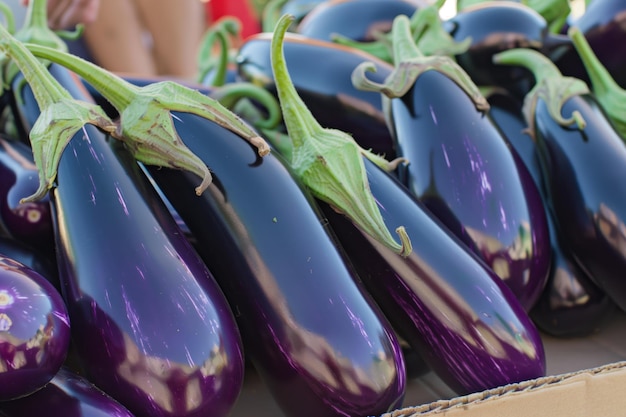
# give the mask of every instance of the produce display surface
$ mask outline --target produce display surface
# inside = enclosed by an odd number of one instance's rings
[[[319,417],[500,416],[543,416],[546,400],[561,404],[552,417],[623,416],[626,387],[626,224],[626,99],[624,62],[606,53],[606,43],[626,44],[625,0],[592,0],[575,16],[568,0],[550,2],[456,1],[456,12],[443,14],[444,0],[259,0],[252,2],[261,31],[242,36],[242,22],[230,14],[210,23],[199,52],[197,80],[152,79],[119,75],[68,52],[64,39],[73,33],[48,29],[46,0],[30,0],[25,23],[17,31],[10,11],[1,4],[0,32],[0,417],[49,415],[71,417],[237,417],[244,416]],[[532,398],[528,409],[518,406],[525,397]]]

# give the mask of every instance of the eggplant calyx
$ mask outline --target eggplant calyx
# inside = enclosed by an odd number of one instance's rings
[[[573,26],[568,30],[568,34],[584,65],[590,80],[592,92],[594,96],[605,112],[612,123],[615,129],[622,138],[626,140],[626,99],[626,92],[614,79],[607,69],[600,61],[588,42],[584,35],[579,28]]]
[[[313,196],[327,203],[350,219],[361,231],[402,256],[408,256],[412,249],[409,238],[403,228],[398,228],[397,232],[400,237],[400,244],[395,240],[384,221],[378,205],[370,190],[363,158],[368,156],[368,152],[359,146],[352,136],[338,129],[323,128],[315,118],[297,92],[288,73],[283,47],[285,33],[294,19],[294,15],[284,14],[278,21],[273,33],[271,44],[271,61],[277,93],[285,125],[292,144],[289,163],[295,176],[309,189]]]
[[[514,48],[494,55],[493,60],[497,64],[522,66],[530,70],[533,74],[536,82],[532,89],[527,93],[524,99],[523,112],[529,127],[529,133],[534,136],[534,120],[537,103],[540,98],[547,104],[550,115],[556,122],[565,127],[574,125],[580,130],[584,129],[586,123],[579,112],[575,111],[568,117],[562,116],[562,109],[565,102],[573,96],[589,94],[590,92],[586,83],[578,78],[563,76],[558,68],[549,58],[537,51],[527,48]]]
[[[269,144],[259,136],[257,132],[236,115],[214,99],[198,91],[184,86],[176,82],[167,80],[139,87],[104,69],[75,55],[36,45],[27,45],[34,55],[53,61],[71,70],[83,78],[102,94],[119,113],[118,129],[111,136],[126,143],[134,158],[146,164],[191,171],[203,179],[195,193],[199,195],[210,185],[212,178],[208,168],[183,142],[175,129],[172,112],[190,113],[209,120],[237,134],[255,146],[259,155],[263,156],[270,152]]]
[[[113,132],[116,128],[116,124],[108,118],[102,108],[92,103],[75,100],[50,74],[43,63],[33,56],[24,45],[0,25],[0,51],[15,64],[22,73],[26,82],[30,85],[34,96],[40,109],[40,114],[29,132],[29,138],[33,153],[33,158],[38,170],[39,186],[35,193],[20,200],[20,203],[32,202],[42,199],[53,186],[56,178],[58,165],[63,151],[68,143],[79,130],[83,129],[85,124],[92,124],[107,132]]]
[[[364,62],[358,65],[353,72],[351,80],[355,88],[366,91],[380,92],[386,97],[390,99],[403,97],[409,92],[420,75],[429,70],[434,70],[446,76],[458,85],[468,96],[473,102],[477,110],[484,113],[489,109],[489,104],[469,75],[459,66],[453,58],[443,55],[425,56],[411,39],[410,34],[409,21],[406,16],[400,15],[394,19],[392,32],[394,36],[393,41],[395,68],[383,83],[374,82],[367,78],[366,73],[376,71],[375,65],[370,62]]]
[[[198,67],[198,72],[197,81],[203,84],[207,76],[212,70],[216,72],[210,86],[223,86],[226,82],[226,78],[227,68],[230,60],[230,56],[229,52],[232,48],[231,37],[240,37],[242,25],[238,18],[229,16],[225,16],[212,24],[207,30],[204,35],[199,48],[197,57]],[[219,48],[217,54],[212,54],[216,44]]]

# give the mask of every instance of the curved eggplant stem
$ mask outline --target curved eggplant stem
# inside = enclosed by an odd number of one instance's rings
[[[265,115],[256,112],[257,116],[252,123],[255,128],[265,131],[277,128],[283,120],[280,105],[275,96],[266,89],[255,84],[247,82],[236,82],[226,84],[214,90],[211,96],[220,102],[221,104],[230,109],[235,109],[239,106],[247,106],[241,102],[246,102],[254,107],[253,101],[265,110]],[[244,118],[248,121],[252,118]]]
[[[564,103],[570,98],[577,95],[589,94],[590,92],[585,82],[576,78],[563,76],[557,66],[547,57],[541,53],[529,48],[515,48],[494,55],[493,62],[499,64],[517,66],[521,66],[528,69],[533,73],[536,83],[529,93],[525,97],[523,111],[530,130],[530,134],[534,136],[536,104],[540,98],[545,102],[552,118],[562,126],[569,126],[574,125],[579,129],[584,129],[586,123],[580,112],[574,111],[569,118],[563,117],[562,110]]]
[[[212,25],[205,34],[200,46],[197,59],[199,68],[197,81],[203,84],[206,77],[211,70],[215,69],[215,75],[210,86],[221,86],[225,84],[228,65],[230,62],[230,56],[229,52],[232,45],[230,41],[231,36],[240,37],[242,24],[237,18],[231,17],[223,17]],[[212,53],[217,44],[218,50],[217,57]]]
[[[594,96],[605,112],[619,135],[622,139],[626,140],[626,91],[617,83],[609,72],[600,61],[592,49],[589,43],[579,28],[573,26],[568,30],[568,34],[584,65],[590,80]]]
[[[283,48],[285,32],[295,18],[291,15],[283,15],[279,20],[274,31],[271,44],[271,61],[277,93],[287,131],[291,139],[291,157],[289,162],[294,173],[314,195],[348,217],[358,228],[379,242],[402,256],[408,256],[412,249],[411,243],[404,226],[399,226],[395,229],[401,243],[396,242],[386,225],[375,199],[370,190],[363,157],[372,158],[379,163],[389,166],[391,164],[383,158],[361,148],[349,134],[336,129],[325,129],[319,124],[298,94],[287,70]]]

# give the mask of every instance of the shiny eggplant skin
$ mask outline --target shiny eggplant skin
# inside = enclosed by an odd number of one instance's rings
[[[273,398],[287,416],[311,415],[320,417],[377,415],[398,407],[404,396],[406,377],[400,345],[392,328],[344,261],[312,197],[293,177],[275,151],[261,158],[250,144],[231,132],[195,116],[175,113],[176,126],[184,143],[209,166],[213,175],[213,182],[200,198],[193,191],[198,178],[185,172],[147,167],[155,181],[187,223],[198,242],[198,250],[222,287],[235,312],[244,343],[246,355],[259,373]]]
[[[109,145],[104,134],[90,124],[69,142],[60,160],[56,187],[51,192],[60,279],[72,323],[72,334],[77,353],[87,378],[138,416],[173,417],[226,416],[239,396],[243,384],[244,364],[241,342],[232,311],[210,272],[189,243],[139,166],[119,141]],[[80,80],[62,67],[53,64],[48,71],[76,98],[90,100]],[[25,86],[23,112],[32,124],[37,116],[38,108],[29,88]]]
[[[530,135],[524,131],[527,127],[522,111],[522,103],[508,93],[495,93],[487,96],[490,106],[489,116],[503,133],[507,141],[515,150],[531,174],[544,199],[552,252],[552,263],[547,284],[541,296],[530,312],[531,317],[542,331],[555,337],[574,337],[586,335],[597,331],[603,323],[615,310],[615,304],[607,294],[594,283],[586,272],[578,265],[569,252],[569,248],[562,242],[555,226],[553,214],[549,209],[544,190],[542,174],[537,155],[535,143]]]
[[[587,125],[581,130],[562,126],[551,117],[543,99],[538,99],[534,119],[538,154],[548,198],[558,232],[578,263],[621,309],[626,309],[626,281],[622,273],[626,268],[626,255],[624,251],[626,211],[626,194],[619,192],[623,187],[623,179],[626,174],[626,145],[615,131],[592,95],[574,95],[566,101],[561,114],[568,115],[575,111],[580,112]]]
[[[99,389],[83,377],[78,375],[63,366],[47,385],[38,391],[26,397],[11,401],[0,402],[0,416],[7,417],[41,416],[54,417],[135,417],[126,408]]]
[[[521,3],[509,1],[488,1],[466,7],[444,22],[444,26],[456,41],[460,42],[470,37],[472,41],[467,51],[454,57],[477,85],[484,86],[501,86],[521,97],[535,84],[532,75],[526,68],[495,65],[492,59],[493,55],[508,49],[519,47],[531,48],[546,53],[556,53],[562,47],[569,47],[570,43],[566,35],[549,34],[547,23],[541,15],[531,8]]]
[[[395,148],[385,121],[380,93],[357,90],[351,82],[351,75],[356,66],[365,61],[373,61],[377,70],[371,77],[374,81],[381,82],[394,70],[391,65],[364,52],[327,41],[309,39],[301,35],[288,32],[284,39],[284,50],[285,60],[293,83],[300,96],[319,123],[326,127],[338,129],[353,135],[362,147],[391,158],[395,156]],[[276,94],[270,59],[271,34],[261,33],[248,38],[240,48],[237,59],[239,74],[242,79],[262,86]]]
[[[329,0],[287,0],[282,6],[280,10],[280,15],[286,14],[290,14],[294,16],[294,21],[295,23],[299,22],[309,13],[317,7],[322,4],[326,3]]]
[[[456,235],[481,257],[511,288],[527,311],[534,305],[545,286],[550,266],[550,249],[547,223],[542,199],[527,169],[510,150],[501,134],[489,119],[476,109],[469,96],[448,77],[437,71],[425,71],[404,96],[390,100],[390,118],[399,155],[408,159],[409,163],[399,169],[399,177],[417,198]]]
[[[38,273],[16,260],[0,255],[0,401],[8,401],[28,395],[40,389],[51,380],[61,367],[69,351],[70,337],[70,322],[67,308],[61,295],[53,285]]]
[[[19,200],[35,192],[39,186],[37,169],[33,161],[32,154],[29,146],[22,142],[0,137],[0,223],[9,236],[47,253],[53,253],[54,245],[53,230],[49,199],[47,197],[39,201],[20,204]]]
[[[626,46],[626,0],[592,0],[582,15],[572,22],[571,26],[577,27],[585,37],[597,57],[613,78],[622,88],[626,88]],[[563,75],[570,76],[584,80],[589,84],[590,80],[586,70],[575,48],[571,45],[565,52],[558,51],[550,56]]]
[[[327,205],[320,203],[331,226],[364,283],[400,335],[419,352],[429,366],[446,384],[460,395],[543,376],[545,372],[545,355],[539,332],[509,288],[453,235],[393,177],[366,160],[367,175],[372,192],[390,229],[403,225],[412,239],[413,251],[406,259],[366,237],[344,216],[338,214]]]
[[[13,238],[4,236],[0,236],[0,254],[17,261],[32,269],[41,275],[53,284],[58,291],[62,291],[58,280],[58,274],[56,260],[50,253],[44,253],[35,248],[31,247],[24,243]]]
[[[307,14],[297,26],[295,32],[312,39],[327,41],[332,41],[334,35],[338,34],[353,40],[363,42],[376,40],[376,32],[388,32],[391,28],[393,18],[400,14],[411,16],[422,6],[426,3],[419,4],[416,0],[329,0],[319,5]]]

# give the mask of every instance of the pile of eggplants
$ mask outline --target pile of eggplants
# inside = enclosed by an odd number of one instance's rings
[[[264,31],[242,41],[232,53],[235,71],[223,86],[184,84],[224,104],[272,146],[267,156],[234,130],[195,114],[173,110],[170,116],[178,139],[211,170],[211,183],[200,193],[196,173],[139,161],[115,132],[88,123],[71,138],[59,161],[54,182],[44,199],[22,202],[40,186],[29,133],[43,112],[34,89],[19,71],[5,85],[0,104],[0,415],[193,417],[229,415],[241,397],[245,374],[254,369],[285,416],[377,416],[411,403],[405,396],[407,380],[432,371],[459,396],[546,375],[542,334],[563,338],[584,337],[598,330],[615,310],[626,310],[626,284],[619,274],[626,266],[626,194],[619,191],[626,162],[626,142],[589,87],[589,78],[567,33],[551,34],[544,17],[523,3],[507,1],[480,2],[426,27],[416,24],[419,11],[434,5],[416,0],[268,1]],[[312,186],[296,148],[310,141],[312,159],[322,161],[346,151],[333,143],[336,134],[344,135],[362,151],[361,165],[346,166],[345,177],[362,177],[387,230],[403,227],[409,239],[406,253],[394,251]],[[45,61],[47,74],[76,100],[99,106],[116,123],[124,119],[106,95],[64,62]],[[591,48],[609,43],[599,36],[618,36],[613,12],[624,7],[616,0],[592,0],[587,14],[568,21],[589,36]],[[426,55],[418,48],[419,38],[433,34],[469,46],[451,55]],[[626,60],[598,51],[618,83]],[[137,77],[123,79],[139,89],[162,80]],[[374,54],[382,48],[389,61]]]

